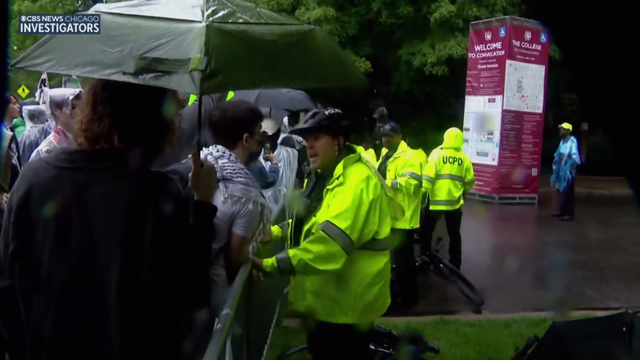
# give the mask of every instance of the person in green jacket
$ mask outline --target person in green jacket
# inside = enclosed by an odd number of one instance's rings
[[[6,111],[5,115],[4,124],[7,129],[12,131],[15,135],[18,140],[26,130],[26,125],[25,121],[21,117],[21,108],[18,100],[16,96],[12,94],[9,94],[9,104]]]
[[[16,136],[17,140],[19,140],[27,129],[25,120],[23,118],[19,117],[14,119],[13,120],[11,126]]]
[[[369,355],[370,333],[376,320],[386,312],[391,300],[390,288],[391,274],[390,238],[393,219],[402,217],[402,208],[374,167],[354,146],[348,144],[350,132],[348,122],[339,109],[317,109],[307,114],[303,123],[292,132],[303,137],[307,144],[312,172],[305,182],[303,195],[307,204],[302,215],[271,229],[273,240],[281,240],[290,243],[289,249],[273,257],[265,259],[253,259],[255,267],[268,275],[292,276],[288,292],[290,308],[305,317],[309,326],[307,345],[313,359],[334,359],[337,350],[345,359],[367,359]]]

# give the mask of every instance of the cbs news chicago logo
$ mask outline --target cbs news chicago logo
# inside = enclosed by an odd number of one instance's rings
[[[94,35],[100,34],[101,24],[100,14],[74,14],[70,15],[50,14],[23,14],[19,16],[19,34],[44,35],[83,34]]]

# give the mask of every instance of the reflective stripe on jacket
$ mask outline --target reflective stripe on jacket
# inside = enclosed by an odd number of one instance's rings
[[[426,199],[427,191],[428,188],[426,182],[426,178],[425,174],[428,161],[428,157],[426,153],[420,148],[418,149],[412,149],[414,156],[420,163],[421,169],[420,173],[422,177],[422,185],[423,207]]]
[[[396,152],[388,161],[386,175],[385,179],[388,185],[393,189],[397,199],[402,205],[405,212],[405,216],[394,224],[394,228],[399,229],[414,229],[419,227],[420,223],[420,213],[422,193],[422,171],[420,162],[413,156],[412,151],[403,140],[399,146]],[[380,158],[382,159],[387,152],[386,148],[382,149]]]
[[[346,157],[336,168],[332,177],[324,191],[322,205],[313,217],[306,220],[299,247],[287,250],[263,262],[264,271],[293,275],[289,288],[289,300],[292,310],[322,321],[343,324],[360,324],[371,323],[384,313],[390,303],[390,240],[393,218],[400,218],[403,214],[399,203],[395,201],[393,193],[385,184],[372,165],[358,153]],[[271,228],[275,239],[284,237],[290,227],[289,223]]]
[[[430,210],[454,210],[460,208],[464,203],[463,193],[472,189],[475,184],[475,178],[472,163],[465,154],[461,152],[464,139],[462,132],[456,128],[452,128],[445,133],[443,145],[437,148],[430,154],[425,175],[426,184],[429,190],[430,204]]]

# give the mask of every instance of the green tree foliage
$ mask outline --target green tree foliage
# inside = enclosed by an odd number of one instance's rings
[[[520,15],[524,11],[519,0],[258,0],[258,4],[278,12],[289,14],[304,22],[318,25],[334,37],[349,52],[360,69],[367,74],[378,95],[392,108],[392,115],[405,124],[409,123],[422,130],[428,121],[430,128],[440,128],[460,123],[465,82],[469,22],[508,15]],[[420,138],[418,142],[433,142]]]
[[[388,105],[393,118],[401,123],[407,133],[422,134],[413,142],[430,148],[440,141],[441,129],[461,124],[462,117],[466,71],[469,22],[508,15],[527,16],[519,0],[249,0],[269,9],[292,16],[304,22],[319,26],[336,39],[349,54],[357,65],[368,77],[378,98],[373,100],[372,106]],[[69,13],[90,8],[91,0],[19,0],[12,4],[14,20],[11,24],[11,60],[15,58],[38,41],[40,37],[17,34],[17,14],[42,13]],[[14,92],[23,84],[34,87],[40,74],[12,70],[11,75],[11,88]],[[557,58],[558,50],[552,47],[552,55]]]

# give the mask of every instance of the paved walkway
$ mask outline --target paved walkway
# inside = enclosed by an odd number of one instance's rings
[[[625,178],[611,177],[584,177],[578,176],[576,180],[576,197],[628,197],[632,196],[632,192]],[[550,186],[550,175],[542,175],[541,177],[539,193],[543,196],[553,194],[556,190]]]
[[[640,306],[640,214],[631,201],[622,200],[610,201],[603,199],[580,199],[577,203],[577,220],[571,223],[560,222],[549,216],[553,211],[550,199],[543,198],[538,206],[504,206],[475,202],[465,204],[462,230],[463,242],[463,273],[482,291],[486,300],[485,310],[492,313],[508,313],[560,309],[587,309],[596,310]],[[396,315],[405,316],[417,316],[463,312],[471,310],[466,300],[450,285],[433,276],[420,278],[421,302],[414,311]],[[441,236],[447,239],[444,222],[440,222],[434,237]]]

